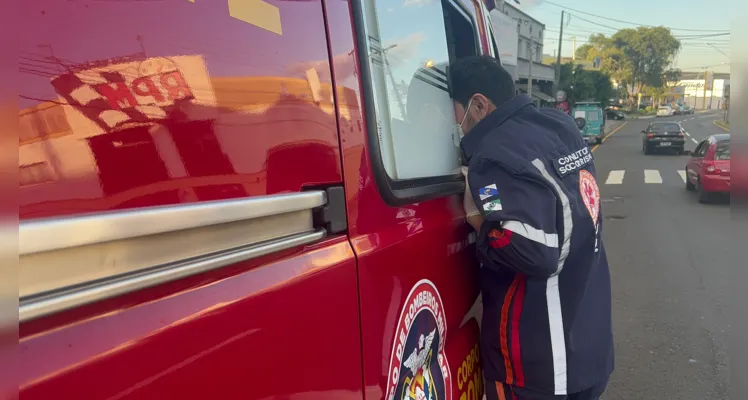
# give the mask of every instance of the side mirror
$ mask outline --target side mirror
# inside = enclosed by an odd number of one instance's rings
[[[681,154],[684,155],[689,156],[693,156],[693,152],[689,150],[683,150]]]
[[[646,130],[642,130],[641,133],[646,133]]]

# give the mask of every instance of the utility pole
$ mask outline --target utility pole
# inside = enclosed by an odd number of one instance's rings
[[[556,62],[555,69],[555,77],[553,85],[553,95],[555,95],[559,88],[560,82],[561,53],[563,37],[563,31],[564,23],[565,11],[562,10],[561,15],[560,29],[558,43],[558,49]]]
[[[577,46],[576,45],[576,38],[574,35],[572,38],[572,60],[575,61],[576,59],[575,54]]]
[[[705,69],[704,76],[703,96],[703,109],[706,110],[706,96],[707,86],[708,74],[708,70]]]

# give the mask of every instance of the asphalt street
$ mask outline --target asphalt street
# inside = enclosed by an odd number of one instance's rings
[[[686,191],[683,173],[688,156],[667,154],[643,155],[642,150],[642,131],[650,121],[678,121],[688,133],[688,149],[693,150],[698,142],[709,135],[725,132],[712,122],[722,117],[722,113],[711,113],[627,121],[594,150],[604,220],[603,235],[612,273],[614,325],[617,360],[616,370],[604,400],[672,399],[685,400],[728,399],[727,320],[726,306],[731,269],[740,268],[724,249],[738,245],[738,239],[730,236],[730,204],[727,198],[715,204],[699,204],[694,193]]]

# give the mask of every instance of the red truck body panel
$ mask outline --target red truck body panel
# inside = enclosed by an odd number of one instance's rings
[[[22,24],[35,27],[20,38],[20,216],[22,223],[98,213],[285,194],[338,185],[344,187],[347,232],[327,235],[323,240],[21,322],[20,331],[20,398],[25,399],[73,398],[90,399],[240,398],[245,399],[379,399],[403,395],[403,374],[411,384],[429,373],[439,399],[479,399],[483,394],[475,306],[479,293],[477,270],[459,193],[397,207],[387,204],[374,181],[356,30],[350,2],[322,0],[291,1],[183,0],[136,2],[39,0],[22,4]],[[404,364],[411,351],[424,348],[425,339],[433,352],[422,371],[410,373]],[[490,47],[482,12],[477,12],[479,47],[487,55]],[[462,3],[475,15],[478,3],[466,1]]]

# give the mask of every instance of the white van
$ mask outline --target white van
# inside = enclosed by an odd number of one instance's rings
[[[674,115],[674,111],[673,108],[669,105],[659,105],[657,111],[656,116],[659,117],[665,116],[665,117]]]

